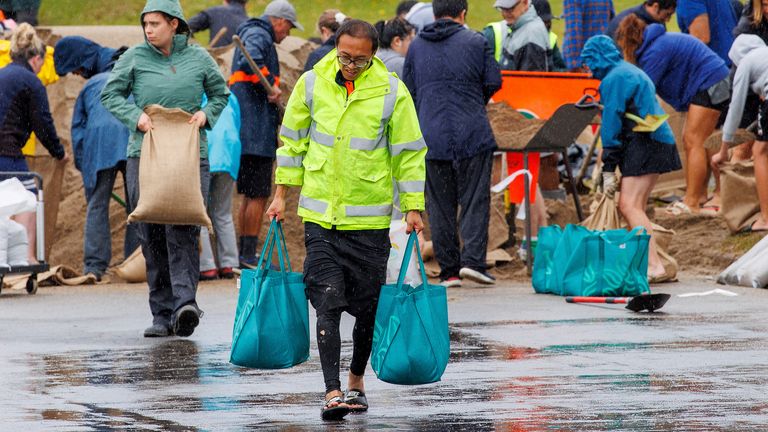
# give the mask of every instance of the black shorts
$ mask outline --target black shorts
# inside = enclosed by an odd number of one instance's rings
[[[648,175],[649,174],[663,174],[669,172],[680,170],[682,165],[677,148],[674,144],[667,144],[656,141],[650,138],[650,134],[640,133],[633,133],[630,140],[623,145],[622,150],[621,161],[619,165],[622,175],[627,177]]]
[[[756,141],[768,141],[768,102],[762,102],[759,108],[757,120]]]
[[[239,194],[243,194],[247,198],[267,198],[271,195],[272,174],[274,159],[272,158],[252,155],[242,155],[237,182],[237,190]]]
[[[704,89],[695,94],[695,95],[691,101],[691,105],[696,105],[715,110],[722,112],[727,112],[729,105],[730,99],[726,99],[726,100],[719,103],[713,103],[709,91],[711,89]]]

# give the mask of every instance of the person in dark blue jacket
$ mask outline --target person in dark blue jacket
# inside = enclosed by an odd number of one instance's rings
[[[308,56],[304,69],[305,72],[310,70],[324,57],[334,49],[336,40],[335,35],[336,32],[347,18],[343,13],[336,9],[330,9],[323,12],[319,18],[317,26],[322,45],[316,49]]]
[[[735,9],[732,0],[679,0],[676,11],[678,24],[681,32],[689,34],[699,39],[705,43],[723,59],[730,68],[731,62],[728,56],[728,52],[734,40],[733,32],[737,25],[739,14]]]
[[[616,32],[621,22],[629,15],[633,15],[641,19],[648,24],[666,24],[674,14],[677,4],[677,0],[645,0],[642,4],[625,10],[616,15],[610,22],[605,34],[615,39]]]
[[[686,112],[683,134],[686,156],[686,193],[682,201],[671,204],[668,211],[674,214],[702,213],[700,206],[706,202],[709,164],[704,142],[714,131],[722,114],[727,111],[730,98],[730,87],[729,70],[724,61],[702,42],[692,36],[681,33],[667,33],[664,27],[658,24],[648,25],[638,17],[630,16],[622,22],[616,34],[616,41],[628,61],[639,66],[651,79],[656,87],[658,95],[679,112]],[[715,195],[719,196],[719,179],[716,179]]]
[[[39,38],[31,25],[24,23],[16,28],[11,38],[11,47],[10,52],[12,63],[0,70],[0,172],[29,172],[22,150],[32,131],[53,157],[64,161],[68,158],[57,134],[50,111],[46,90],[36,75],[42,67],[47,47]],[[29,263],[36,263],[36,245],[35,212],[15,216],[15,220],[26,228],[29,245]],[[19,180],[30,190],[36,191],[35,182],[30,177],[20,176]],[[8,177],[0,175],[0,182]]]
[[[445,286],[461,286],[460,277],[487,284],[494,284],[494,278],[486,272],[486,255],[490,206],[490,177],[493,152],[497,147],[486,112],[486,105],[492,96],[501,86],[501,74],[492,49],[482,35],[464,27],[467,5],[467,0],[435,0],[433,6],[437,21],[426,26],[409,48],[404,67],[404,81],[414,98],[422,131],[428,147],[427,160],[427,207],[436,257],[441,268],[440,278]],[[461,232],[464,247],[460,252],[457,226]],[[459,205],[462,211],[457,225],[457,213]]]
[[[249,18],[246,9],[247,0],[224,0],[222,5],[216,6],[206,9],[189,19],[188,25],[192,33],[197,33],[208,29],[210,34],[209,37],[209,43],[214,41],[214,39],[222,29],[226,29],[224,33],[212,47],[221,47],[229,45],[233,42],[232,38],[239,26]]]
[[[237,191],[245,197],[240,208],[240,267],[250,268],[257,264],[258,239],[267,201],[271,193],[272,169],[276,155],[278,120],[278,106],[281,96],[279,85],[280,65],[274,44],[282,42],[289,34],[292,28],[304,30],[297,20],[295,8],[286,0],[275,0],[268,4],[262,17],[249,19],[236,30],[247,51],[275,91],[270,97],[238,47],[235,51],[229,85],[240,104],[242,122],[240,132],[242,147],[241,163],[237,181]]]
[[[57,74],[63,76],[69,73],[79,75],[88,80],[78,96],[74,108],[71,128],[73,152],[76,168],[81,172],[87,204],[86,222],[84,232],[84,274],[92,273],[100,280],[109,266],[112,258],[109,206],[114,183],[119,172],[125,181],[125,170],[129,132],[101,103],[101,93],[106,84],[115,61],[123,51],[105,47],[80,36],[63,37],[56,45],[54,52],[54,62]],[[124,257],[128,257],[139,246],[135,224],[127,225],[124,243]],[[133,206],[127,205],[126,212]],[[126,189],[125,198],[129,198]]]
[[[604,35],[597,35],[588,40],[581,55],[581,60],[601,83],[599,87],[601,101],[603,105],[601,135],[603,146],[603,186],[606,194],[612,199],[619,188],[615,172],[616,166],[620,168],[622,176],[619,209],[632,228],[642,226],[652,236],[648,262],[648,275],[651,282],[661,282],[666,274],[656,247],[651,222],[645,212],[647,201],[660,174],[681,169],[681,163],[675,144],[674,136],[670,127],[666,122],[654,132],[634,132],[635,123],[625,118],[625,113],[631,113],[643,118],[650,115],[665,114],[656,98],[656,90],[650,78],[639,68],[623,60],[621,54],[611,38]]]

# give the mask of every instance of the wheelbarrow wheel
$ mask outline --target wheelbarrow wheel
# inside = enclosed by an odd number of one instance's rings
[[[37,276],[38,275],[34,274],[27,280],[26,286],[26,290],[29,295],[34,295],[37,293],[38,287],[38,283]]]

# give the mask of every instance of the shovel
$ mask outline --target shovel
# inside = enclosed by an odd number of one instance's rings
[[[649,312],[653,312],[662,308],[670,298],[671,294],[646,294],[634,297],[586,297],[570,296],[565,299],[567,303],[589,303],[612,304],[626,304],[626,308],[634,312],[639,312],[645,310]]]
[[[635,114],[629,113],[625,113],[625,118],[633,121],[637,124],[632,130],[635,132],[653,132],[660,128],[669,117],[669,114],[648,114],[643,118]],[[603,106],[597,102],[594,96],[586,94],[575,104],[576,107],[581,108],[598,107],[602,110]]]

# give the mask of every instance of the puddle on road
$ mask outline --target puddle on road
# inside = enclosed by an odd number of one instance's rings
[[[765,339],[681,340],[659,343],[594,343],[548,346],[541,348],[507,346],[479,337],[479,330],[513,325],[567,326],[569,321],[464,324],[451,327],[451,364],[443,382],[434,385],[411,387],[379,385],[371,400],[377,404],[368,415],[351,416],[343,425],[325,425],[319,422],[318,380],[319,362],[315,349],[309,362],[284,371],[266,371],[238,368],[228,363],[228,345],[202,345],[190,340],[175,339],[158,343],[148,348],[68,352],[27,359],[34,369],[28,383],[32,393],[47,395],[63,407],[30,407],[28,419],[75,430],[109,430],[113,429],[191,431],[199,429],[187,425],[210,425],[198,430],[273,430],[300,431],[414,430],[431,432],[577,430],[590,431],[633,430],[747,430],[768,423],[768,405],[762,396],[768,381],[768,367],[761,363],[707,366],[708,361],[720,355],[753,355],[756,346],[764,346]],[[661,353],[671,360],[669,371],[643,373],[643,359],[632,362],[632,357]],[[674,362],[676,356],[687,355],[694,360],[700,351],[701,369]],[[634,318],[621,320],[638,325],[650,324],[658,319]],[[347,363],[352,349],[348,340],[343,345],[343,357]],[[642,373],[619,373],[615,370],[634,370]]]

